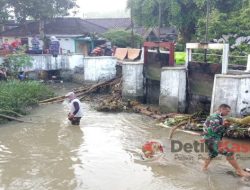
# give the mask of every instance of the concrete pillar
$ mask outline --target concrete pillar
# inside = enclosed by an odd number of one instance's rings
[[[83,58],[84,72],[84,80],[89,82],[93,82],[106,81],[111,79],[115,77],[116,75],[116,65],[117,61],[114,57],[108,56],[102,56],[100,57],[85,57]]]
[[[229,44],[224,44],[223,47],[222,62],[222,74],[227,74],[228,70],[228,66],[229,54]]]
[[[144,95],[143,92],[144,92],[143,87],[143,62],[122,62],[122,82],[123,80],[122,89],[122,96],[124,100],[129,100],[127,99],[134,100],[142,100]]]
[[[240,112],[240,110],[246,106],[247,105],[242,102],[249,102],[250,98],[250,75],[226,75],[219,74],[215,75],[213,91],[212,95],[212,99],[210,112],[212,113],[215,112],[220,104],[227,104],[231,106],[231,112],[232,116],[239,116]]]
[[[192,58],[192,49],[190,49],[186,48],[186,59],[185,66],[187,70],[188,66],[188,63],[191,62]]]
[[[162,68],[161,77],[160,92],[159,105],[162,111],[169,112],[185,112],[186,104],[186,68],[184,67],[164,67]]]
[[[246,72],[250,72],[250,55],[248,55],[247,65]]]

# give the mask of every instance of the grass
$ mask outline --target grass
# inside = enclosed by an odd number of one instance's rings
[[[29,113],[27,107],[36,106],[40,100],[46,99],[54,96],[54,93],[46,86],[36,81],[32,81],[22,82],[15,80],[11,80],[13,81],[3,82],[0,81],[0,113],[5,114],[6,114],[6,110],[19,113],[20,114],[25,114]]]

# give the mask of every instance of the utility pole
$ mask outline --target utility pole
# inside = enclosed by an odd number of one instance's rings
[[[159,9],[158,18],[158,40],[160,43],[161,38],[160,40],[160,35],[161,21],[162,9],[160,0],[156,1],[158,2]]]
[[[210,11],[209,2],[210,4],[209,0],[205,1],[207,2],[206,7],[207,11],[206,9],[206,24],[205,39],[206,44],[208,41],[208,30],[209,16],[209,9]]]
[[[206,23],[205,38],[205,43],[208,43],[208,28],[209,20],[209,16],[210,6],[209,8],[210,1],[208,0],[206,0]],[[205,49],[204,52],[204,62],[207,63],[207,49]]]
[[[134,29],[133,14],[133,5],[131,4],[130,14],[131,20],[131,47],[134,48],[135,47],[134,38]]]

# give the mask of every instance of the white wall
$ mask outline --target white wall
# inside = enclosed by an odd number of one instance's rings
[[[246,106],[243,102],[243,101],[247,101],[250,105],[250,75],[225,75],[217,74],[219,75],[215,75],[213,92],[212,97],[211,108],[210,112],[212,113],[215,112],[220,104],[227,104],[231,106],[232,110],[231,109],[231,114],[234,116],[239,116],[240,110]]]
[[[73,55],[68,55],[69,63],[69,69],[73,69],[77,66],[78,67],[84,67],[84,63],[83,62],[84,56],[80,54],[71,54]]]
[[[23,70],[26,71],[45,70],[67,69],[71,69],[73,70],[76,66],[83,67],[83,55],[74,54],[68,55],[58,55],[58,57],[56,58],[49,54],[31,54],[30,56],[32,59],[32,66],[24,67]]]
[[[136,99],[142,97],[143,97],[143,62],[124,62],[126,61],[122,62],[122,82],[123,80],[122,89],[122,95],[123,99]]]
[[[67,37],[59,37],[58,39],[60,42],[60,48],[62,48],[62,53],[67,53],[69,51],[71,53],[75,53],[75,44],[74,39]]]
[[[84,69],[84,79],[85,81],[94,82],[110,80],[116,76],[116,65],[117,61],[114,57],[108,56],[102,56],[100,57],[84,57],[83,61]]]
[[[183,112],[185,111],[186,103],[186,71],[185,67],[163,67],[162,70],[161,74],[160,89],[160,93],[159,104],[161,109],[167,112]]]

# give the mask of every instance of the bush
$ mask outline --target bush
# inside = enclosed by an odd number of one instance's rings
[[[106,32],[104,35],[104,37],[111,41],[112,45],[119,47],[126,48],[131,46],[131,31],[117,30],[113,30]],[[138,34],[134,34],[134,39],[133,43],[134,43],[136,47],[140,47],[141,43],[142,43],[142,39]]]
[[[14,81],[6,82],[0,82],[0,112],[4,110],[12,111],[23,114],[27,114],[27,107],[30,106],[34,106],[38,104],[38,101],[51,97],[54,95],[47,86],[35,81],[20,82],[16,80],[12,80]]]

